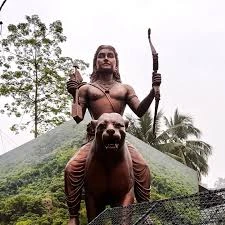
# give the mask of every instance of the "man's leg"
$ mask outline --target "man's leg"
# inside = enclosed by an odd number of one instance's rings
[[[127,142],[127,145],[132,158],[134,175],[135,179],[135,184],[134,189],[135,195],[137,202],[140,202],[149,201],[150,197],[150,192],[151,176],[149,168],[145,160],[141,154],[136,150],[134,146]]]
[[[84,183],[85,164],[90,148],[91,143],[89,141],[88,143],[81,147],[75,155],[70,159],[65,168],[65,172],[64,176],[65,182],[65,191],[67,204],[69,209],[70,219],[68,225],[79,225],[79,214],[81,198],[82,194],[82,190]]]

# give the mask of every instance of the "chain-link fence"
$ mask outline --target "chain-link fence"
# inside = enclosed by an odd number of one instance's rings
[[[131,205],[127,207],[108,208],[92,221],[89,225],[207,225],[225,225],[225,189],[202,192],[188,196],[177,197],[158,201],[148,202],[137,204]]]

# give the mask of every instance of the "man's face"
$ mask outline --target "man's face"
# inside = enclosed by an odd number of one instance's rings
[[[99,71],[103,71],[114,72],[116,67],[116,60],[114,52],[111,50],[106,48],[101,50],[100,51],[97,56],[96,67],[98,72]]]

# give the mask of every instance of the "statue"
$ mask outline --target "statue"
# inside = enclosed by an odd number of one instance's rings
[[[86,163],[84,184],[85,194],[85,200],[87,212],[88,222],[92,220],[109,205],[112,207],[121,206],[127,206],[134,203],[134,179],[131,156],[125,141],[126,132],[125,130],[128,125],[128,121],[123,119],[121,115],[117,113],[103,113],[98,120],[93,120],[91,123],[95,129],[95,136],[90,147]]]
[[[83,84],[81,80],[79,82],[75,79],[70,79],[67,84],[68,91],[73,95],[74,99],[73,107],[77,100],[82,110],[73,110],[72,114],[75,121],[78,123],[82,120],[87,109],[88,109],[92,118],[96,120],[104,113],[116,113],[123,115],[126,105],[128,105],[136,115],[140,117],[143,116],[150,106],[156,94],[158,94],[159,89],[156,89],[155,86],[159,86],[161,82],[161,75],[157,73],[153,73],[152,80],[152,88],[146,98],[140,102],[133,88],[129,85],[121,83],[119,68],[119,62],[117,52],[112,46],[102,45],[97,50],[94,56],[93,65],[93,72],[91,75],[91,81],[87,84]],[[87,143],[81,147],[75,155],[68,162],[65,169],[65,191],[67,203],[69,210],[70,217],[68,225],[79,225],[79,213],[82,190],[84,186],[84,175],[87,158],[91,148],[94,135],[94,129],[90,123],[87,128]],[[137,202],[149,201],[150,186],[151,178],[149,169],[144,159],[138,151],[129,143],[127,145],[132,160],[134,179],[134,191]],[[79,92],[73,91],[79,88]],[[79,70],[75,70],[75,75]]]

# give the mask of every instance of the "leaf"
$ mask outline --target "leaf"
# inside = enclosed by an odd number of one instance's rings
[[[0,45],[3,46],[4,53],[0,58],[1,66],[3,66],[3,72],[0,76],[2,81],[0,88],[0,96],[10,97],[11,102],[5,105],[3,109],[0,109],[2,113],[7,113],[8,116],[12,116],[21,117],[19,124],[14,124],[10,129],[17,133],[21,130],[29,127],[36,137],[40,134],[49,130],[62,123],[67,119],[70,106],[69,97],[66,88],[66,74],[72,69],[72,59],[69,57],[62,57],[62,50],[60,44],[67,39],[63,34],[63,29],[61,21],[57,20],[47,26],[41,20],[38,15],[26,16],[26,21],[15,24],[8,25],[8,36],[0,41]],[[85,71],[88,64],[80,59],[80,64]],[[33,124],[36,124],[35,129],[29,120],[33,120]]]
[[[177,160],[195,170],[196,170],[199,175],[199,179],[201,179],[201,175],[206,175],[208,171],[208,166],[207,162],[208,158],[212,153],[212,147],[208,144],[199,139],[201,134],[201,131],[193,125],[193,119],[188,115],[180,114],[177,108],[172,118],[163,117],[164,123],[167,129],[162,132],[160,126],[161,126],[160,121],[162,117],[162,113],[160,112],[158,113],[158,117],[156,121],[156,139],[151,133],[153,120],[150,112],[147,112],[142,118],[136,119],[129,115],[127,118],[129,120],[130,124],[128,131],[129,132],[138,138],[151,145],[162,152]],[[188,139],[195,136],[196,140]]]

